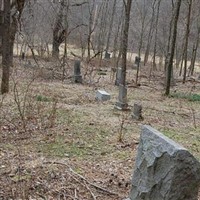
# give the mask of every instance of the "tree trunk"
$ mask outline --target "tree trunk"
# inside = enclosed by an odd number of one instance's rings
[[[6,0],[4,0],[4,21],[2,33],[3,33],[2,36],[2,65],[3,69],[1,87],[1,94],[8,93],[9,91],[9,84],[10,70],[11,65],[12,67],[11,49],[12,45],[11,44],[10,29],[11,31],[11,6],[10,1]]]
[[[156,63],[156,59],[157,49],[157,45],[158,31],[158,26],[159,18],[160,6],[161,0],[159,0],[157,4],[157,12],[156,17],[155,32],[155,37],[154,46],[153,61],[153,70],[157,70]]]
[[[111,18],[109,28],[107,39],[106,46],[106,52],[110,51],[109,50],[110,44],[111,33],[112,31],[114,18],[116,10],[116,0],[114,0],[113,5]]]
[[[198,30],[196,42],[194,45],[192,55],[190,68],[189,75],[192,75],[192,77],[194,73],[195,63],[197,54],[198,46],[199,48],[199,43],[200,37],[199,39],[200,33],[200,28],[198,28]]]
[[[151,44],[152,39],[153,35],[153,34],[154,29],[153,29],[155,14],[155,6],[156,0],[154,0],[153,4],[152,5],[152,13],[150,25],[148,36],[147,43],[147,45],[144,58],[144,66],[147,64],[149,56]]]
[[[59,58],[59,50],[60,42],[59,44],[55,38],[53,38],[53,45],[52,49],[53,47],[52,52],[52,57],[55,58]]]
[[[55,58],[59,58],[59,47],[64,40],[65,34],[65,30],[64,30],[62,25],[63,15],[64,5],[65,7],[64,2],[65,4],[64,0],[62,0],[60,3],[59,11],[58,12],[56,21],[54,27],[53,32],[52,53],[52,57]]]
[[[190,29],[190,24],[191,14],[192,4],[192,0],[189,0],[188,5],[188,12],[187,21],[187,25],[185,39],[186,39],[185,42],[185,51],[184,64],[184,68],[183,81],[183,85],[186,81],[187,67],[188,51],[187,53],[188,49],[188,44]]]
[[[127,0],[125,4],[125,0],[124,2],[125,6],[125,21],[123,34],[122,43],[122,47],[121,45],[122,49],[122,77],[121,84],[125,86],[126,84],[126,63],[127,55],[128,39],[129,24],[130,20],[130,12],[131,8],[132,0]]]
[[[181,0],[176,0],[175,12],[174,13],[173,27],[172,38],[170,48],[170,56],[167,68],[167,77],[166,88],[165,95],[167,95],[167,97],[170,93],[171,77],[172,72],[173,68],[173,61],[175,49],[177,34],[177,26],[179,17],[181,2]]]

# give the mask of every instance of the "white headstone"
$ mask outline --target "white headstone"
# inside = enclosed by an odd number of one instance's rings
[[[96,99],[102,101],[106,101],[111,99],[111,95],[104,90],[98,90],[96,94]]]

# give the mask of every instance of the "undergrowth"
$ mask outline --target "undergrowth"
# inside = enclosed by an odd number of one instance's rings
[[[198,94],[194,94],[180,93],[173,93],[169,96],[173,98],[184,99],[194,102],[196,101],[200,101],[200,95]]]

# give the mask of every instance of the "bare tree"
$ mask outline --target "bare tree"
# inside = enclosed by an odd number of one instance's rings
[[[116,6],[117,0],[114,0],[113,4],[111,17],[109,27],[107,39],[106,46],[106,52],[110,51],[109,50],[110,44],[110,40],[113,27],[114,18],[116,11]]]
[[[154,28],[152,27],[154,27],[155,15],[155,6],[156,0],[154,0],[151,7],[152,7],[152,12],[150,21],[150,25],[148,35],[147,44],[145,52],[144,61],[144,66],[147,64],[149,56],[151,44],[152,41]]]
[[[12,67],[11,49],[11,27],[11,2],[6,0],[4,0],[4,20],[2,32],[2,64],[3,70],[1,86],[1,94],[8,93],[9,91],[9,85],[10,69],[11,65]]]
[[[66,1],[62,0],[60,3],[59,8],[58,15],[57,13],[55,24],[53,30],[53,44],[52,57],[57,58],[59,58],[59,47],[62,42],[64,42],[66,34],[66,32],[65,28],[64,28],[62,23],[63,21],[65,2]]]
[[[1,92],[2,94],[10,92],[9,91],[9,85],[10,69],[13,65],[13,50],[15,38],[15,35],[17,31],[18,26],[18,24],[20,29],[20,20],[25,3],[25,0],[15,1],[12,2],[7,0],[3,0],[4,8],[4,20],[2,34],[2,45],[3,49],[2,56],[2,62],[3,70],[1,86]],[[10,12],[13,11],[12,13]]]
[[[190,31],[191,14],[192,6],[192,0],[187,0],[188,8],[187,23],[186,28],[185,39],[184,54],[184,68],[183,79],[183,83],[185,83],[186,79],[187,69],[188,53],[188,43]]]
[[[125,18],[123,34],[121,49],[122,47],[122,77],[121,84],[125,86],[126,84],[126,67],[127,55],[128,39],[129,26],[130,18],[130,14],[132,2],[132,0],[123,0],[125,9]]]
[[[171,77],[172,72],[173,68],[173,61],[175,49],[176,43],[177,31],[177,27],[179,16],[180,8],[181,4],[181,0],[176,0],[175,11],[174,9],[173,24],[172,22],[173,27],[172,38],[170,48],[170,54],[169,61],[167,67],[167,77],[166,88],[165,95],[167,95],[167,97],[170,93]]]

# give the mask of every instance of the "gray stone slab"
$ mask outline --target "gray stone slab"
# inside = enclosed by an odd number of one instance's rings
[[[96,97],[97,100],[102,101],[106,101],[111,99],[111,95],[104,90],[97,90]]]
[[[111,58],[111,54],[110,53],[106,51],[105,54],[105,59],[110,59]]]
[[[116,108],[120,110],[126,110],[128,108],[127,99],[127,87],[124,87],[126,86],[120,84],[119,87],[119,91],[118,100],[115,105],[115,109]]]
[[[80,63],[82,63],[78,60],[75,60],[74,67],[74,75],[77,76],[81,75],[81,67]]]
[[[119,86],[121,82],[122,78],[122,68],[118,68],[117,71],[116,76],[115,85]]]
[[[81,62],[78,60],[76,60],[74,64],[74,76],[73,76],[75,84],[76,83],[82,83],[81,67]]]
[[[142,111],[142,105],[141,105],[137,103],[135,103],[133,107],[132,118],[138,120],[143,120]]]
[[[135,164],[135,168],[132,180],[132,187],[130,195],[130,200],[198,200],[198,194],[200,183],[200,164],[189,151],[182,146],[176,143],[172,140],[165,136],[161,133],[149,126],[143,126]]]

